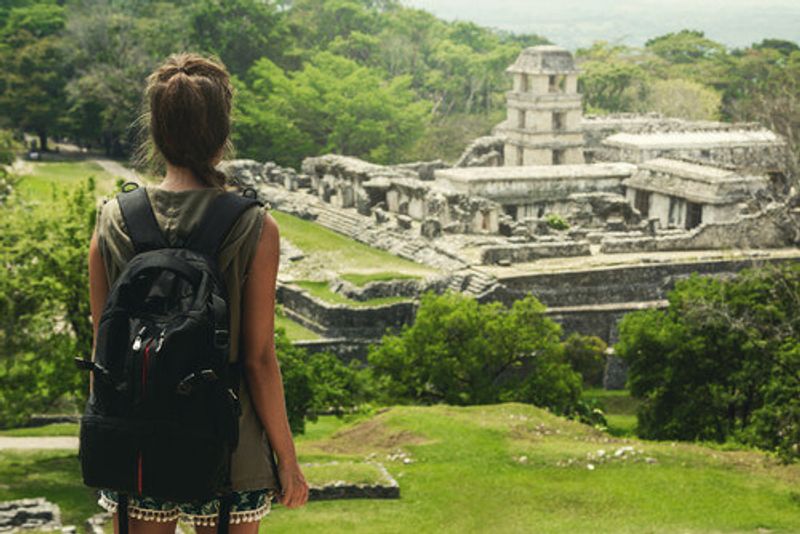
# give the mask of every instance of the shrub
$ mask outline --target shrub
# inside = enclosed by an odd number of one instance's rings
[[[34,413],[45,411],[65,395],[72,394],[82,399],[89,387],[85,377],[74,369],[73,358],[90,354],[92,340],[86,262],[90,237],[94,227],[95,209],[94,179],[90,178],[86,183],[53,202],[57,209],[46,209],[27,203],[13,194],[0,206],[0,315],[0,427],[23,424]]]
[[[565,355],[572,368],[582,375],[584,387],[602,387],[605,366],[607,345],[603,340],[595,336],[589,336],[573,333],[564,342]]]
[[[338,418],[355,411],[368,404],[371,397],[370,376],[362,369],[359,360],[353,360],[348,364],[343,363],[335,354],[329,352],[313,353],[292,344],[282,327],[277,327],[275,333],[275,347],[282,374],[288,419],[293,433],[304,433],[306,420],[316,421],[319,414],[333,412]]]
[[[799,458],[800,414],[800,317],[797,304],[800,300],[800,266],[768,266],[743,271],[734,279],[726,281],[696,276],[678,283],[669,296],[669,309],[637,312],[625,316],[620,325],[620,338],[616,351],[629,365],[629,384],[632,395],[643,400],[637,413],[639,433],[642,437],[660,439],[701,439],[722,442],[733,438],[776,452],[787,461]]]
[[[368,357],[380,389],[382,401],[388,403],[445,403],[459,405],[481,404],[511,401],[528,402],[568,416],[579,415],[582,409],[580,375],[571,369],[560,341],[561,327],[544,315],[545,307],[532,295],[516,301],[509,309],[498,302],[479,304],[476,300],[450,291],[441,295],[428,292],[422,295],[413,325],[405,325],[398,335],[384,335],[381,345],[371,347]]]
[[[569,225],[559,214],[547,214],[546,221],[549,227],[556,230],[565,230],[569,229]]]

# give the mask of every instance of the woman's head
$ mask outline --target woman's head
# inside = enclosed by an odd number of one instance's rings
[[[211,186],[224,188],[226,176],[215,168],[215,164],[231,149],[230,136],[230,117],[233,93],[229,75],[224,65],[219,62],[196,54],[182,53],[172,55],[148,77],[145,93],[146,112],[144,116],[152,145],[148,146],[151,158],[159,156],[173,165],[189,168],[200,180]]]

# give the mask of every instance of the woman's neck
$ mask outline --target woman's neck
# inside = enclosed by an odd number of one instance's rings
[[[159,186],[161,189],[174,191],[192,189],[207,189],[208,185],[199,180],[189,168],[173,165],[167,162],[167,171],[164,178]]]

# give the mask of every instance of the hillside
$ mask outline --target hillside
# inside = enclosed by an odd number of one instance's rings
[[[368,419],[345,426],[326,438],[299,442],[303,460],[337,457],[364,458],[374,453],[401,485],[400,501],[346,501],[312,502],[305,509],[289,511],[276,506],[264,528],[308,532],[485,532],[488,527],[497,532],[707,532],[754,531],[759,528],[777,532],[800,532],[800,465],[780,466],[757,451],[724,451],[693,444],[620,439],[525,404],[509,403],[493,405],[460,407],[442,405],[429,407],[396,406]],[[412,462],[403,464],[403,451]]]
[[[400,485],[400,499],[312,501],[292,511],[276,504],[262,524],[263,531],[316,533],[457,532],[615,533],[800,532],[800,465],[782,466],[756,451],[735,450],[725,451],[695,444],[647,441],[618,438],[529,405],[506,403],[480,406],[395,406],[346,424],[330,415],[308,424],[306,433],[295,437],[301,464],[337,461],[342,468],[332,478],[353,479],[364,459],[382,462]],[[0,500],[44,495],[60,505],[66,521],[75,524],[99,510],[93,503],[92,492],[80,484],[77,458],[71,451],[1,452],[0,457]],[[306,476],[313,484],[322,474],[306,468]]]

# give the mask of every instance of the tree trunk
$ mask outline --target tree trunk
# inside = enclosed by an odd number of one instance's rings
[[[39,148],[40,152],[45,152],[48,150],[47,139],[47,135],[45,130],[38,130],[37,134],[39,138]]]

